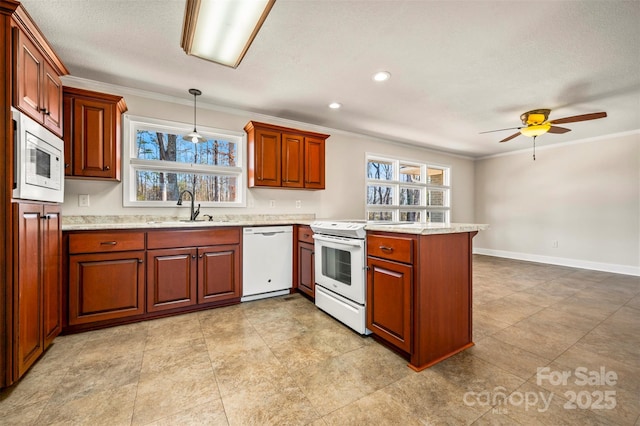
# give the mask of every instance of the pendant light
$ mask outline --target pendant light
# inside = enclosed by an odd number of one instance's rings
[[[201,142],[205,142],[207,139],[202,136],[197,132],[196,127],[196,97],[202,94],[200,90],[191,88],[193,89],[189,89],[189,93],[194,96],[194,128],[192,132],[184,136],[183,135],[183,139],[191,141],[195,144]]]

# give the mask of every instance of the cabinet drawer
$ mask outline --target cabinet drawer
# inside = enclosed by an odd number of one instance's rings
[[[408,238],[403,238],[375,235],[367,235],[367,247],[368,255],[380,258],[411,264],[413,261],[413,240]]]
[[[145,232],[91,232],[91,233],[69,234],[69,254],[86,253],[113,252],[136,250],[144,250],[145,246]]]
[[[147,235],[147,249],[169,248],[190,247],[231,244],[240,244],[240,227],[233,227],[231,228],[222,228],[198,230],[178,230],[154,231],[149,231]]]
[[[298,229],[298,241],[303,242],[314,244],[313,233],[313,232],[309,226],[304,225],[300,225]]]

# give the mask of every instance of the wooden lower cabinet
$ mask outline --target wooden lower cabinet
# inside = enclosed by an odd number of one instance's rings
[[[367,289],[367,326],[377,338],[385,341],[406,354],[410,361],[409,366],[418,372],[473,345],[472,338],[472,273],[471,262],[472,238],[476,235],[475,231],[448,234],[416,235],[381,232],[369,232],[367,236],[368,270]]]
[[[79,231],[66,233],[68,256],[66,271],[68,279],[68,318],[66,331],[70,332],[141,320],[220,305],[239,303],[242,295],[241,276],[241,228],[237,227],[224,228],[123,231]]]
[[[240,249],[238,244],[233,244],[198,248],[198,303],[202,304],[205,303],[223,301],[242,297],[242,291],[240,277]]]
[[[12,350],[12,366],[9,381],[15,381],[25,373],[28,369],[44,352],[61,330],[62,315],[61,310],[61,221],[59,205],[37,203],[21,202],[13,204],[14,224],[14,240],[17,267],[14,271],[13,302],[13,310],[16,314],[10,331],[13,335]]]
[[[298,290],[307,295],[313,298],[315,297],[315,258],[314,245],[304,242],[298,242]]]
[[[219,246],[177,249],[151,250],[147,252],[148,263],[147,284],[147,312],[152,312],[237,298],[241,298],[239,249],[238,245],[223,245]]]
[[[164,249],[147,251],[147,313],[193,305],[197,303],[197,248],[183,248],[181,249]]]
[[[144,257],[144,251],[128,251],[111,253],[95,253],[71,255],[69,261],[69,298],[68,302],[69,312],[69,325],[78,325],[139,315],[144,313],[144,284],[145,280]]]
[[[407,353],[411,351],[412,340],[411,336],[412,326],[412,280],[413,270],[412,266],[395,262],[369,257],[367,263],[368,267],[367,288],[367,328],[380,337]]]
[[[295,285],[299,291],[315,300],[315,249],[314,245],[313,232],[310,226],[306,225],[298,225],[296,228],[296,235],[295,239],[296,243],[294,253],[294,281]]]

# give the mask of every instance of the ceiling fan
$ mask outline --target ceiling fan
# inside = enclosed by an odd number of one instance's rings
[[[591,120],[608,117],[606,112],[599,112],[566,117],[552,120],[548,120],[551,109],[536,109],[524,113],[520,116],[523,126],[510,128],[501,129],[483,132],[481,134],[500,131],[511,130],[515,129],[519,131],[499,141],[500,143],[509,141],[522,134],[522,135],[534,138],[534,161],[535,159],[535,138],[546,133],[563,134],[572,130],[564,127],[555,126],[558,124],[564,124]]]

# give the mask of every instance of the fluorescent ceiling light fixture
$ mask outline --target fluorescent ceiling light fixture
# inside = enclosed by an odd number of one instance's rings
[[[373,80],[379,82],[385,81],[389,79],[391,76],[391,74],[389,72],[385,71],[381,71],[376,73],[373,75]]]
[[[337,109],[341,108],[342,104],[341,104],[337,102],[333,102],[328,105],[330,109]]]
[[[276,0],[187,0],[186,4],[181,45],[187,54],[231,67],[236,68],[240,63]]]

